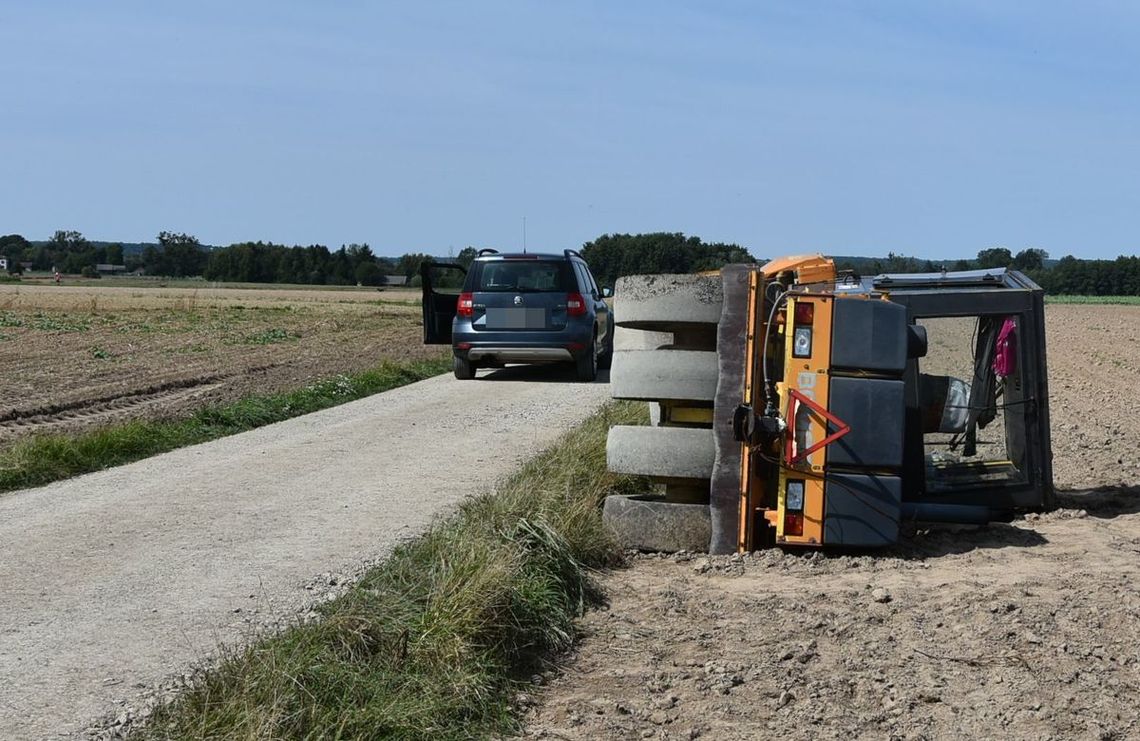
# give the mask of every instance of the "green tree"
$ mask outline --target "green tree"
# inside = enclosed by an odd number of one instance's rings
[[[455,258],[455,262],[466,269],[470,267],[471,264],[477,255],[477,248],[469,246],[462,249]]]
[[[57,230],[49,241],[50,246],[62,253],[87,250],[90,246],[89,242],[80,232],[71,230]]]
[[[124,258],[123,245],[120,243],[112,243],[106,247],[106,259],[108,263],[115,265],[120,265],[124,264]]]
[[[618,277],[625,275],[652,273],[687,273],[718,269],[726,264],[742,262],[755,263],[755,259],[740,245],[720,243],[704,243],[698,237],[675,233],[659,232],[644,234],[606,234],[582,246],[581,253],[600,284],[612,286]]]
[[[1002,247],[995,247],[982,250],[978,252],[977,257],[978,268],[985,269],[1004,267],[1009,267],[1014,259],[1009,249]]]
[[[1016,269],[1024,271],[1044,269],[1044,261],[1048,258],[1048,254],[1045,250],[1037,248],[1028,248],[1017,253],[1012,259],[1011,266]]]
[[[361,262],[357,266],[355,272],[355,277],[358,284],[368,286],[378,286],[383,284],[383,273],[378,263],[374,261]]]
[[[159,261],[160,274],[176,277],[182,277],[202,275],[207,262],[208,257],[197,238],[188,234],[163,231],[157,235],[163,257]]]
[[[397,261],[396,268],[397,273],[405,276],[410,283],[413,277],[419,275],[420,266],[422,262],[428,261],[432,260],[431,256],[421,253],[410,253],[402,255]]]

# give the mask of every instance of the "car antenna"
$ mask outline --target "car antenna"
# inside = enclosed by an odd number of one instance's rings
[[[524,215],[522,220],[523,224],[523,254],[526,254],[527,249],[526,228],[526,216]]]

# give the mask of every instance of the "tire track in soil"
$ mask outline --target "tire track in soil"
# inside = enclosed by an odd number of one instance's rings
[[[0,416],[0,442],[19,436],[44,432],[51,432],[64,427],[74,427],[78,424],[85,426],[109,422],[151,407],[179,402],[203,395],[224,385],[224,381],[211,377],[172,382],[130,393],[99,399],[81,401],[28,410],[13,410]]]

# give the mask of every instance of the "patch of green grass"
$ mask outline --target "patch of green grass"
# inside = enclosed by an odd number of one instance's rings
[[[0,492],[34,486],[130,462],[181,447],[219,438],[340,404],[440,374],[451,368],[450,358],[404,363],[386,362],[372,370],[349,375],[339,375],[290,392],[252,396],[230,404],[203,408],[184,418],[167,420],[143,420],[127,422],[73,435],[45,435],[18,441],[0,452]]]
[[[263,345],[278,344],[295,340],[300,339],[300,334],[281,328],[271,328],[256,333],[245,335],[242,340],[244,344]]]
[[[575,618],[600,596],[590,576],[591,570],[616,564],[621,554],[600,521],[600,504],[607,494],[640,491],[645,482],[606,471],[605,438],[610,425],[645,423],[645,404],[611,403],[523,467],[496,490],[467,500],[456,514],[421,537],[398,547],[386,561],[369,571],[347,594],[321,607],[318,620],[301,623],[244,648],[230,649],[216,667],[204,672],[172,704],[159,708],[139,736],[143,738],[276,739],[467,739],[509,733],[517,728],[511,698],[531,673],[546,666],[573,643]]]
[[[1054,295],[1050,294],[1045,297],[1046,303],[1065,304],[1108,304],[1131,305],[1140,305],[1140,296],[1096,296],[1074,295]]]
[[[34,329],[47,332],[84,332],[90,329],[90,320],[82,317],[75,317],[65,314],[55,315],[38,312],[33,315],[33,320],[30,325]]]
[[[86,331],[90,329],[90,319],[71,316],[67,314],[50,314],[43,312],[37,312],[27,318],[10,311],[2,311],[0,315],[0,327],[8,327],[17,328],[24,327],[46,332],[75,332]]]
[[[25,326],[24,320],[16,313],[9,311],[0,311],[0,327],[17,328]]]
[[[209,352],[210,348],[208,345],[201,343],[195,343],[189,345],[181,346],[169,351],[172,354],[197,354]]]
[[[107,359],[111,358],[111,353],[105,349],[99,346],[93,346],[91,349],[92,357],[96,359]]]

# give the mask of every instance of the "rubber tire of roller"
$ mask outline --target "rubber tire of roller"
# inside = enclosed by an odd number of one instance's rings
[[[673,331],[678,328],[706,325],[713,326],[719,322],[723,304],[723,291],[720,275],[706,276],[690,274],[657,274],[620,277],[616,283],[614,313],[620,326],[657,331]]]
[[[607,464],[610,471],[619,474],[640,475],[668,479],[707,480],[711,477],[715,455],[713,430],[698,428],[630,426],[615,426],[610,429],[607,440]]]
[[[615,352],[610,378],[612,398],[654,401],[661,400],[711,402],[715,396],[719,371],[716,351],[666,350],[629,350]]]
[[[711,535],[711,529],[708,505],[667,503],[659,499],[628,496],[612,495],[606,498],[603,509],[603,521],[623,548],[657,552],[707,552]]]

